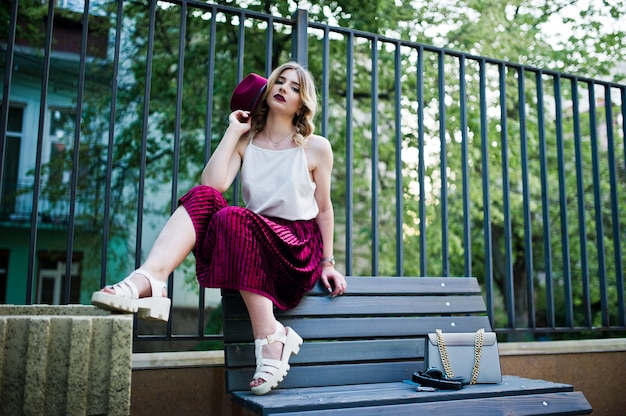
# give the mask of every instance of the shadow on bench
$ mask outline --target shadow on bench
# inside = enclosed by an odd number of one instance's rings
[[[299,354],[290,360],[291,370],[278,388],[264,396],[254,396],[248,388],[255,364],[253,338],[245,306],[238,294],[223,293],[226,387],[235,403],[260,415],[336,415],[413,415],[417,414],[448,415],[456,411],[466,415],[571,415],[591,413],[591,407],[581,392],[574,392],[571,385],[504,375],[502,383],[473,385],[456,391],[417,392],[415,385],[407,382],[415,371],[422,370],[426,335],[438,328],[446,332],[474,332],[480,328],[491,329],[477,279],[473,278],[348,277],[349,291],[343,296],[331,299],[321,286],[309,292],[297,308],[289,311],[277,311],[277,317],[284,325],[293,327],[305,340]]]

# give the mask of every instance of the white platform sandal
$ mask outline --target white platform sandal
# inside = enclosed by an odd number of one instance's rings
[[[116,312],[137,313],[139,318],[150,320],[164,321],[167,322],[169,318],[171,304],[171,300],[167,297],[163,296],[163,291],[166,287],[166,283],[158,280],[145,270],[137,269],[119,283],[109,287],[114,290],[114,294],[101,291],[94,292],[91,301],[93,305],[102,309]],[[145,276],[148,280],[151,286],[152,296],[148,297],[140,298],[138,289],[134,282],[129,278],[136,273]]]
[[[264,395],[274,388],[281,382],[287,374],[290,368],[289,361],[290,355],[297,355],[304,340],[290,327],[283,327],[283,329],[278,329],[275,333],[264,338],[255,340],[256,371],[252,379],[262,379],[266,381],[261,384],[250,389],[256,395]],[[263,357],[263,346],[276,342],[280,342],[284,344],[280,361]]]

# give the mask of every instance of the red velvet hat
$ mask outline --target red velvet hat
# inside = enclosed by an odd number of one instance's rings
[[[241,110],[253,112],[267,86],[267,79],[259,75],[251,73],[242,79],[233,92],[230,103],[230,107],[232,111]]]

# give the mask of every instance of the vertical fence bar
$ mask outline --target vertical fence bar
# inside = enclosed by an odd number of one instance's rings
[[[330,50],[330,31],[328,26],[324,26],[323,34],[322,55],[322,78],[321,89],[322,95],[321,100],[322,104],[321,113],[321,132],[322,136],[329,138],[329,113],[328,108],[330,104],[329,92],[330,76],[329,64],[330,56],[329,58]]]
[[[574,140],[576,167],[576,181],[578,212],[579,244],[580,253],[583,305],[584,324],[587,328],[592,326],[589,277],[586,216],[585,203],[585,190],[583,178],[584,173],[582,143],[580,124],[580,108],[579,101],[578,82],[577,78],[572,78],[571,82],[572,90],[572,106],[573,118]]]
[[[545,120],[544,95],[543,71],[539,70],[536,74],[537,104],[539,153],[540,165],[542,212],[544,264],[546,294],[546,316],[547,326],[551,328],[555,328],[554,300],[553,293],[553,289],[551,237],[551,225],[549,191],[548,168],[547,147],[545,133],[545,129],[546,125]]]
[[[353,116],[354,77],[353,70],[354,70],[353,59],[354,34],[350,32],[347,37],[346,78],[346,150],[346,194],[345,198],[346,204],[346,247],[345,272],[348,276],[352,275],[353,257],[352,247],[353,243],[353,161],[354,154],[353,149],[353,128],[352,124]]]
[[[371,62],[372,66],[371,93],[371,133],[372,137],[371,146],[371,164],[372,168],[371,177],[371,228],[372,232],[371,245],[371,271],[373,276],[378,275],[378,253],[379,241],[378,218],[378,162],[379,164],[378,141],[378,42],[375,36],[371,41]]]
[[[238,14],[239,19],[238,34],[237,59],[237,83],[244,77],[244,61],[245,39],[245,21],[247,17],[245,11]],[[231,187],[232,191],[232,197],[233,205],[240,205],[240,175],[238,174],[235,178]]]
[[[442,276],[449,276],[450,272],[449,263],[449,245],[448,224],[449,214],[448,210],[447,155],[446,130],[446,115],[445,92],[445,55],[444,50],[438,50],[438,93],[439,115],[439,127],[440,155],[441,205],[441,226],[442,248]]]
[[[212,151],[212,141],[213,133],[212,129],[213,125],[212,121],[213,117],[213,101],[215,78],[214,70],[215,66],[216,35],[217,25],[217,7],[211,7],[211,19],[209,31],[210,40],[207,61],[207,85],[205,118],[206,122],[205,128],[204,149],[204,166],[208,162]],[[204,337],[205,327],[205,316],[204,312],[206,304],[206,290],[203,288],[199,288],[198,307],[199,318],[197,324],[197,333]]]
[[[502,183],[503,207],[504,254],[505,260],[505,275],[503,275],[506,304],[508,327],[513,329],[517,328],[516,315],[515,288],[515,275],[513,271],[512,239],[511,220],[510,185],[509,140],[508,131],[507,94],[507,81],[508,67],[503,63],[499,63],[499,70],[500,116],[500,139]]]
[[[595,89],[596,83],[593,81],[589,81],[589,105],[590,127],[592,159],[593,185],[595,213],[595,221],[597,244],[598,270],[601,310],[601,320],[603,326],[609,326],[607,285],[604,240],[604,230],[602,214],[602,198],[600,186],[600,167],[598,143],[598,131],[596,115],[596,104]]]
[[[237,15],[239,20],[238,30],[237,57],[237,83],[243,78],[244,74],[244,61],[245,39],[245,27],[246,13],[242,11],[242,12]]]
[[[418,49],[417,74],[417,90],[418,112],[418,158],[419,204],[419,253],[420,275],[425,277],[428,273],[427,264],[426,235],[426,200],[425,196],[426,192],[425,179],[425,156],[424,123],[424,108],[425,104],[424,93],[424,49],[422,45]]]
[[[211,7],[211,19],[209,31],[210,37],[208,54],[207,77],[207,84],[206,107],[205,118],[207,122],[205,127],[204,160],[205,165],[208,161],[212,152],[212,144],[213,130],[212,132],[213,109],[212,105],[213,101],[215,81],[215,62],[216,42],[217,20],[217,7]]]
[[[187,25],[187,0],[182,0],[179,30],[177,73],[175,120],[174,124],[173,147],[172,185],[170,199],[170,211],[173,212],[178,206],[177,200],[178,188],[178,175],[180,164],[181,121],[182,117],[183,88],[184,82],[185,60],[185,44]],[[169,281],[168,291],[171,291],[172,274]]]
[[[104,198],[103,229],[101,255],[102,260],[100,278],[100,287],[106,286],[107,264],[110,229],[110,215],[112,195],[113,159],[115,137],[117,93],[118,87],[118,79],[121,44],[121,37],[123,13],[123,2],[117,2],[116,19],[116,27],[114,45],[112,74],[111,85],[111,97],[107,146],[107,158],[105,175],[106,179],[105,194]]]
[[[488,126],[487,113],[486,61],[484,58],[479,61],[480,127],[481,150],[482,156],[483,220],[484,250],[485,261],[485,274],[484,279],[487,308],[487,314],[491,323],[495,327],[495,319],[493,267],[493,255],[490,206],[491,202],[490,193],[489,148]]]
[[[396,190],[396,228],[396,276],[403,276],[404,270],[403,226],[403,171],[402,148],[401,97],[402,93],[401,72],[401,46],[398,41],[395,45],[394,62],[394,81],[395,87],[394,104],[395,112],[394,116],[395,128],[395,162]]]
[[[564,164],[565,157],[564,153],[563,130],[563,116],[561,84],[561,78],[559,74],[556,74],[553,79],[554,85],[555,106],[556,140],[558,165],[559,191],[559,205],[560,219],[563,274],[565,305],[565,326],[569,327],[573,327],[573,311],[571,299],[571,272],[568,227],[567,196],[566,175]]]
[[[622,135],[624,152],[623,156],[624,160],[624,166],[626,166],[626,86],[620,86],[621,95],[620,93],[621,99],[621,108],[622,130]]]
[[[465,55],[461,55],[459,61],[460,115],[461,146],[462,174],[463,212],[463,232],[464,254],[464,276],[472,276],[472,261],[470,203],[469,180],[468,136],[467,113],[466,71],[466,62]]]
[[[625,290],[624,283],[623,265],[620,269],[620,272],[617,276],[616,283],[618,290],[618,301],[619,309],[618,313],[619,317],[619,325],[623,327],[626,326],[626,306],[624,296],[625,296],[624,291]],[[626,87],[620,87],[621,109],[622,131],[623,149],[624,166],[626,166]],[[622,256],[622,248],[620,247],[619,255]]]
[[[524,248],[526,277],[526,295],[525,299],[527,312],[528,326],[534,328],[536,327],[535,316],[534,289],[534,275],[532,225],[531,217],[529,183],[529,163],[527,134],[526,111],[526,100],[525,71],[521,67],[517,69],[518,75],[518,106],[520,137],[520,151],[522,173],[522,197],[524,232]]]
[[[147,48],[145,80],[143,110],[142,116],[143,120],[140,153],[140,172],[138,186],[137,217],[136,240],[135,263],[135,268],[139,267],[141,260],[143,235],[142,237],[143,224],[145,183],[147,155],[147,139],[149,128],[150,102],[152,71],[154,42],[156,13],[156,2],[150,2],[148,40]]]
[[[7,38],[7,43],[5,55],[6,57],[6,62],[4,74],[4,79],[2,101],[2,106],[0,109],[0,196],[3,195],[4,173],[6,151],[8,123],[9,104],[11,91],[11,85],[13,65],[16,30],[18,11],[18,0],[11,1],[10,22],[8,27]]]
[[[613,125],[612,100],[611,87],[605,83],[605,112],[606,122],[607,144],[608,151],[607,152],[609,173],[610,191],[612,232],[615,267],[615,276],[616,282],[622,282],[623,276],[623,271],[622,267],[620,221],[617,189],[618,185],[614,152],[615,148]],[[618,304],[623,301],[623,288],[619,288],[619,283],[617,285]]]
[[[274,20],[272,16],[270,16],[268,22],[266,33],[265,52],[266,53],[265,60],[265,72],[267,77],[272,71],[273,53],[273,49],[272,47],[274,38],[273,37],[273,30]]]
[[[178,205],[177,201],[178,189],[178,175],[180,164],[180,150],[182,109],[183,96],[184,76],[185,43],[187,27],[187,0],[182,0],[181,4],[180,15],[177,70],[175,115],[172,156],[173,160],[172,165],[172,184],[170,198],[170,212],[173,213],[176,209]],[[173,288],[174,272],[172,271],[168,277],[167,291],[169,299],[173,299]],[[173,323],[171,319],[166,324],[166,332],[168,337],[172,335]],[[203,307],[198,310],[198,321],[204,328],[204,318]],[[202,335],[203,331],[197,334]],[[200,292],[204,292],[201,288]]]
[[[292,59],[305,68],[308,68],[308,38],[307,34],[308,28],[308,10],[298,8],[293,18],[294,22],[294,30],[292,33]]]
[[[513,272],[512,261],[512,241],[510,205],[510,185],[509,174],[510,170],[509,165],[507,99],[506,94],[507,66],[503,63],[499,63],[499,70],[500,115],[500,122],[501,130],[500,134],[501,144],[501,164],[502,178],[503,210],[504,218],[503,222],[504,234],[504,253],[506,265],[505,271],[504,280],[506,307],[508,322],[508,328],[515,329],[516,325],[514,282],[515,276]]]
[[[71,284],[75,225],[76,204],[80,161],[80,144],[82,125],[82,119],[83,97],[85,81],[86,59],[88,38],[89,8],[90,0],[85,0],[82,19],[82,27],[77,96],[72,162],[69,212],[69,219],[67,233],[66,253],[65,276],[65,288],[62,300],[62,304],[68,304],[70,300]]]
[[[33,304],[33,288],[35,277],[35,267],[37,243],[38,221],[39,197],[41,181],[43,145],[45,138],[45,117],[47,109],[47,95],[49,82],[53,27],[54,25],[54,0],[50,0],[48,6],[48,12],[46,22],[46,38],[44,50],[44,62],[42,74],[38,129],[37,146],[34,176],[34,181],[32,201],[32,209],[30,227],[30,239],[28,269],[27,283],[26,304]]]

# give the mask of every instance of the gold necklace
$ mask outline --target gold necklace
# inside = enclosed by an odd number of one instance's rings
[[[274,147],[276,147],[290,136],[293,137],[293,131],[290,131],[289,133],[279,140],[277,141],[272,140],[272,139],[268,133],[266,131],[266,138],[272,143]]]

